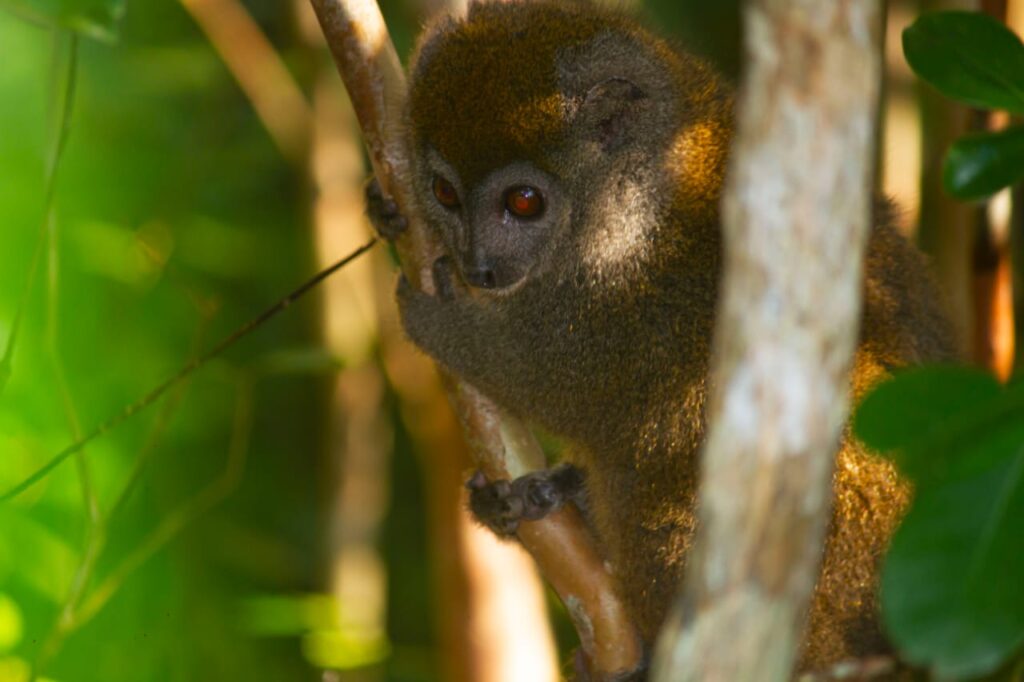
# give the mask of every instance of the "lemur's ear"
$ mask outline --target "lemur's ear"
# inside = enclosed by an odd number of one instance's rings
[[[612,151],[630,140],[637,124],[646,109],[645,102],[647,95],[637,84],[625,78],[613,77],[602,81],[591,87],[585,94],[573,119],[573,126],[581,130],[585,136],[590,137],[599,143],[607,151]]]

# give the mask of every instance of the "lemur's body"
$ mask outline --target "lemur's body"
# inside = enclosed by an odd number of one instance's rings
[[[718,203],[731,128],[732,90],[703,62],[672,49],[628,19],[585,5],[532,2],[473,6],[465,21],[444,20],[425,34],[414,61],[408,123],[419,209],[446,243],[452,279],[471,287],[452,296],[432,297],[401,287],[399,296],[405,328],[412,339],[437,360],[511,410],[571,442],[570,460],[585,472],[587,505],[597,536],[648,643],[652,643],[681,578],[694,527],[698,453],[703,437],[709,351],[721,266]],[[833,520],[803,656],[803,668],[885,650],[876,622],[877,563],[908,496],[891,467],[846,438],[837,459]],[[857,395],[892,367],[950,356],[949,336],[919,254],[895,232],[885,209],[878,211],[868,250],[862,333],[852,384]]]

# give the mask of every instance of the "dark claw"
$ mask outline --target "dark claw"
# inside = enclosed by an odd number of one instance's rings
[[[401,213],[398,205],[392,198],[384,196],[379,182],[373,177],[367,184],[365,189],[367,214],[377,233],[382,237],[390,241],[399,237],[408,228],[408,221]]]
[[[541,518],[553,507],[561,503],[560,492],[550,479],[535,479],[528,484],[523,495],[525,506],[524,517],[532,520]]]
[[[500,536],[508,536],[514,534],[522,520],[538,520],[557,510],[567,502],[576,501],[582,497],[583,487],[583,478],[580,470],[570,465],[562,465],[554,469],[534,472],[510,481],[502,479],[489,484],[481,473],[477,472],[467,481],[466,486],[470,492],[469,503],[470,509],[476,519]]]
[[[470,490],[480,489],[486,487],[488,484],[487,480],[482,471],[477,470],[465,484],[467,489]]]

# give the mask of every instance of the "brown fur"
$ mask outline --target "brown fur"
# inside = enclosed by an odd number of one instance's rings
[[[530,255],[526,280],[510,294],[460,296],[448,301],[401,289],[403,321],[411,338],[441,362],[510,409],[572,442],[571,459],[585,470],[592,523],[648,644],[652,643],[683,574],[686,552],[693,536],[698,452],[703,439],[708,357],[721,266],[718,203],[731,128],[732,90],[705,64],[650,35],[630,19],[585,5],[532,2],[473,6],[467,21],[444,20],[426,32],[414,61],[408,121],[420,206],[453,251],[455,242],[430,192],[432,154],[444,159],[466,191],[509,163],[525,162],[554,178],[569,205],[565,221]],[[875,597],[879,558],[907,500],[908,492],[890,466],[847,437],[837,458],[833,519],[801,667],[817,668],[840,659],[885,651],[886,645],[878,630]],[[856,396],[896,366],[951,357],[950,337],[919,255],[895,231],[885,208],[878,210],[866,264],[865,307],[853,385]],[[588,106],[588,94],[611,78],[636,84],[643,98],[608,98],[614,115],[601,119],[603,102],[594,105],[601,126],[586,128],[573,117]]]

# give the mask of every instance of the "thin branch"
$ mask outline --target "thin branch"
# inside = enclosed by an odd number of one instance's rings
[[[434,292],[429,266],[440,253],[440,246],[429,239],[421,218],[412,209],[409,159],[399,133],[407,82],[377,4],[371,0],[311,0],[327,42],[357,113],[374,171],[384,191],[395,199],[409,221],[409,230],[396,244],[406,277],[412,284],[429,293]],[[639,668],[642,656],[639,638],[581,516],[575,509],[567,508],[540,521],[520,525],[519,538],[537,562],[543,575],[554,587],[574,620],[593,679],[604,679]],[[447,388],[479,466],[490,479],[512,478],[546,466],[541,450],[529,430],[475,390],[452,377],[445,377]]]
[[[181,0],[182,4],[207,36],[246,95],[275,144],[286,158],[297,164],[304,162],[312,121],[312,111],[301,90],[276,50],[239,0]]]
[[[55,377],[72,438],[77,441],[82,436],[81,421],[68,383],[66,370],[60,353],[58,321],[60,286],[59,235],[55,203],[51,194],[48,198],[46,226],[48,234],[48,250],[47,267],[45,347]],[[72,32],[57,32],[55,36],[56,54],[61,51],[60,44],[66,40],[67,68],[61,119],[56,134],[58,138],[54,145],[55,150],[62,149],[67,133],[67,122],[70,118],[77,61],[77,36]],[[87,539],[94,536],[96,526],[101,522],[99,506],[95,492],[89,463],[83,451],[79,451],[75,456],[87,521]],[[60,154],[56,150],[49,173],[55,176]]]
[[[37,651],[33,661],[29,682],[34,682],[48,659],[55,653],[66,636],[73,630],[85,622],[81,617],[79,608],[100,556],[106,547],[108,524],[131,494],[172,415],[179,403],[186,383],[182,382],[164,405],[143,446],[135,458],[135,466],[112,509],[104,518],[97,512],[95,521],[88,526],[85,547],[54,626]],[[95,598],[90,599],[90,619],[114,592],[112,592],[98,604]],[[197,346],[200,334],[196,335]]]
[[[45,167],[43,214],[22,294],[13,318],[10,331],[0,364],[0,395],[13,372],[13,358],[25,312],[28,306],[31,292],[42,258],[50,224],[53,220],[57,174],[70,131],[77,74],[77,36],[72,32],[53,30],[54,62],[52,66],[50,112],[52,129]]]
[[[168,398],[163,404],[142,446],[133,459],[133,466],[117,498],[106,515],[107,520],[114,518],[127,503],[142,477],[157,448],[173,416],[180,404],[188,384],[187,380],[179,383]],[[193,358],[198,355],[203,329],[208,321],[203,317],[193,343],[193,348],[188,356]]]
[[[32,486],[72,455],[78,452],[90,442],[100,437],[155,402],[169,390],[177,385],[197,370],[286,309],[319,283],[369,250],[378,242],[373,239],[333,265],[321,271],[257,316],[246,323],[214,346],[185,365],[175,374],[142,397],[58,453],[35,472],[0,496],[0,503],[12,499]]]
[[[82,604],[66,627],[77,628],[86,623],[99,612],[132,574],[150,558],[178,535],[182,530],[209,511],[224,499],[237,487],[245,468],[252,429],[253,401],[253,388],[251,379],[244,375],[239,378],[233,424],[224,471],[201,491],[178,508],[165,516],[161,522],[97,587]]]
[[[98,560],[106,544],[105,524],[101,522],[93,527],[86,549],[54,627],[37,651],[29,676],[29,682],[35,682],[46,663],[70,634],[90,621],[109,601],[132,574],[157,552],[169,543],[185,528],[229,495],[237,485],[244,470],[252,427],[253,401],[253,386],[250,376],[243,374],[238,379],[235,412],[225,468],[221,474],[201,491],[165,517],[159,525],[92,591],[87,590]]]

